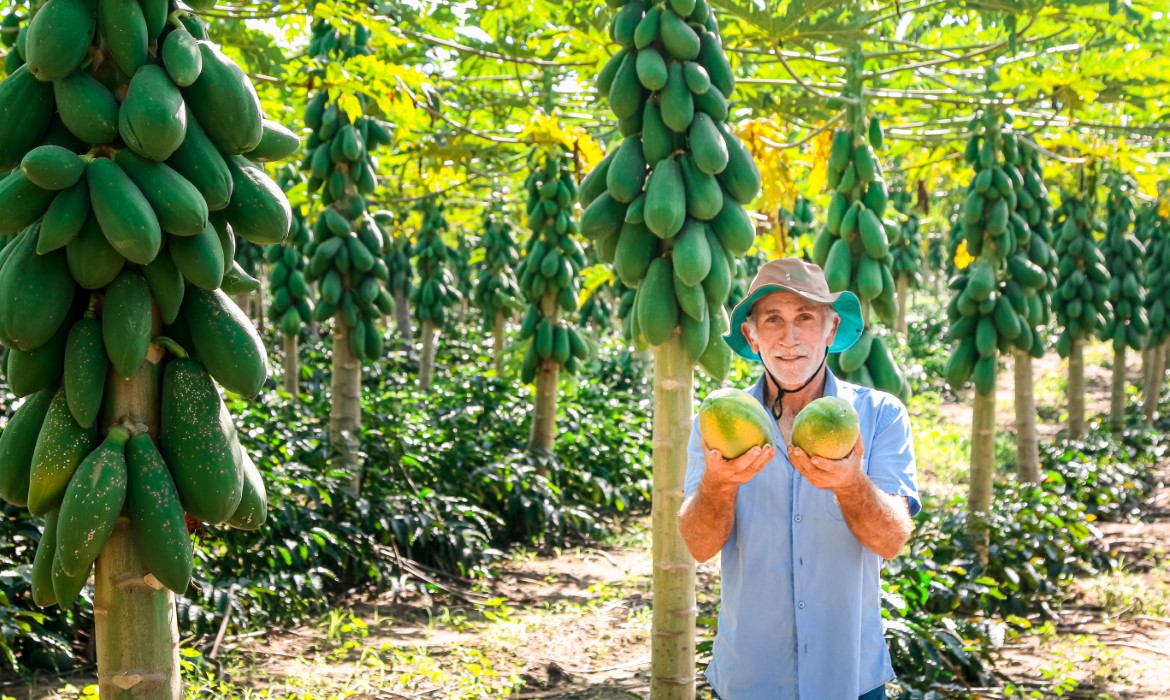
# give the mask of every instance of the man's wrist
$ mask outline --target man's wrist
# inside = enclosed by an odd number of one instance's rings
[[[723,481],[717,481],[706,475],[700,482],[699,489],[708,497],[719,499],[734,499],[737,494],[739,485]]]
[[[837,498],[839,502],[852,500],[869,491],[871,483],[867,476],[863,473],[859,472],[854,479],[833,489],[834,494]]]

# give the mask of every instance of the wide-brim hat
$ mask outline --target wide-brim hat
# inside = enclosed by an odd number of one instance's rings
[[[862,335],[864,328],[859,299],[851,292],[845,291],[831,294],[823,270],[818,266],[795,257],[768,261],[760,268],[752,282],[747,296],[732,309],[729,334],[722,336],[732,350],[745,359],[760,362],[759,354],[753,351],[741,328],[755,303],[769,294],[779,291],[791,291],[813,302],[831,305],[841,319],[833,344],[828,348],[828,353],[840,353],[852,346]]]

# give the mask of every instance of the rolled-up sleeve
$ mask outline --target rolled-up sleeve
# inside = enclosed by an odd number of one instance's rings
[[[906,497],[909,502],[911,517],[922,510],[918,495],[916,462],[914,457],[910,418],[904,406],[896,400],[886,400],[879,405],[875,433],[870,445],[865,445],[869,463],[868,476],[877,487],[885,492]]]
[[[684,485],[684,495],[688,498],[696,492],[705,470],[705,462],[703,458],[700,433],[699,433],[697,417],[693,419],[692,428],[688,445],[688,462]]]

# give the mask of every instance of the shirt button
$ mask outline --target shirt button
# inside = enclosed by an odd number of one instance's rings
[[[794,518],[795,523],[799,523],[803,520],[802,519],[800,515],[796,515]]]
[[[801,602],[798,602],[798,608],[803,610],[805,608],[805,604],[803,601],[799,601]]]

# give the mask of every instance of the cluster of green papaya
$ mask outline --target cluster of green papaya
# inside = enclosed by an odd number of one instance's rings
[[[760,174],[750,152],[728,125],[728,104],[736,82],[723,48],[716,21],[707,0],[610,0],[610,5],[620,7],[611,24],[611,36],[621,47],[599,74],[597,88],[607,96],[624,139],[583,181],[579,198],[585,208],[581,233],[595,242],[601,260],[613,264],[622,283],[636,291],[632,302],[623,302],[631,336],[639,347],[660,345],[672,339],[681,326],[681,340],[690,357],[714,377],[723,378],[730,366],[730,350],[720,337],[729,330],[725,306],[737,259],[753,246],[756,227],[744,207],[753,201],[760,189]]]
[[[512,309],[521,296],[514,271],[520,260],[512,224],[499,203],[488,208],[483,217],[483,233],[480,242],[483,253],[479,277],[474,289],[474,303],[483,314],[484,328],[490,328],[499,314],[508,319],[512,314]]]
[[[590,292],[581,306],[579,318],[581,325],[607,331],[611,328],[614,322],[614,310],[612,306],[612,298],[620,298],[624,291],[619,282],[615,278]]]
[[[1096,216],[1096,176],[1088,169],[1085,180],[1077,191],[1062,190],[1060,207],[1055,212],[1059,233],[1056,237],[1055,250],[1058,260],[1058,283],[1053,295],[1060,332],[1057,339],[1056,348],[1061,357],[1068,357],[1073,342],[1085,341],[1103,331],[1112,312],[1109,302],[1110,275],[1103,255],[1097,243],[1096,234],[1105,228]]]
[[[1106,234],[1102,245],[1105,267],[1109,272],[1108,299],[1112,312],[1101,332],[1100,339],[1112,342],[1115,352],[1127,347],[1141,351],[1149,327],[1145,305],[1144,273],[1146,249],[1132,232],[1136,217],[1136,203],[1137,185],[1133,177],[1119,170],[1114,170],[1107,177],[1108,194],[1107,199]]]
[[[790,215],[781,208],[781,214],[788,223],[791,240],[798,240],[803,237],[813,235],[816,221],[815,214],[810,202],[807,198],[797,195],[793,209]],[[781,254],[787,254],[783,250]]]
[[[414,270],[411,261],[411,242],[408,234],[396,235],[387,232],[388,241],[383,258],[389,270],[389,279],[387,283],[387,288],[393,296],[401,293],[403,299],[409,298],[413,283]],[[397,231],[397,218],[391,211],[381,210],[376,215],[376,219],[382,227],[384,232]]]
[[[1170,338],[1170,220],[1160,212],[1166,204],[1167,198],[1165,183],[1160,183],[1158,199],[1143,207],[1139,220],[1139,228],[1146,245],[1146,266],[1145,271],[1146,291],[1145,304],[1149,329],[1147,347],[1158,347]]]
[[[347,95],[362,113],[354,117],[340,97],[331,101],[327,88],[313,95],[306,107],[305,120],[312,133],[308,139],[302,168],[308,172],[308,192],[320,192],[321,212],[312,229],[313,239],[304,249],[309,260],[305,281],[318,284],[319,298],[312,316],[320,324],[333,317],[344,326],[350,352],[356,357],[372,360],[383,356],[384,342],[377,320],[394,312],[394,299],[384,286],[389,279],[389,270],[382,257],[386,236],[368,211],[367,199],[378,187],[376,164],[371,152],[390,143],[393,137],[386,123],[367,114],[371,101],[365,94]],[[323,77],[330,62],[370,52],[368,28],[357,24],[348,32],[320,19],[312,27],[311,51],[318,65],[317,73]]]
[[[23,4],[22,0],[13,0],[11,10],[0,19],[0,44],[8,49],[5,56],[4,71],[6,75],[14,72],[24,64],[23,52],[24,46],[23,35],[23,17],[15,8]]]
[[[988,394],[994,390],[999,352],[1010,353],[1013,348],[1039,355],[1044,348],[1035,328],[1041,324],[1044,310],[1040,292],[1049,284],[1043,267],[1054,264],[1054,260],[1031,261],[1032,231],[1023,212],[1040,209],[1035,193],[1042,191],[1026,181],[1022,157],[1017,137],[999,113],[987,109],[972,119],[965,157],[976,173],[967,190],[962,212],[963,240],[970,255],[976,259],[949,281],[948,287],[957,293],[946,308],[951,325],[947,337],[956,346],[943,375],[956,390],[973,378],[977,392]],[[1039,248],[1045,256],[1052,251]]]
[[[905,217],[901,227],[901,232],[896,241],[891,243],[891,272],[895,280],[906,278],[909,288],[918,289],[922,283],[922,273],[925,263],[925,258],[919,226],[919,218],[913,207],[913,198],[908,190],[899,189],[892,194],[891,199],[894,209]]]
[[[274,322],[285,336],[298,336],[303,324],[312,318],[313,308],[306,279],[306,262],[303,252],[311,240],[311,232],[300,211],[294,209],[292,226],[288,240],[284,246],[271,246],[266,249],[266,260],[272,266],[269,275],[269,290],[272,300],[271,313]]]
[[[1021,161],[1020,170],[1024,179],[1024,191],[1030,196],[1017,198],[1017,212],[1027,223],[1032,235],[1029,243],[1020,245],[1021,252],[1044,272],[1046,279],[1044,286],[1036,289],[1025,287],[1027,310],[1025,320],[1033,333],[1033,345],[1029,351],[1033,357],[1039,358],[1045,350],[1045,343],[1040,331],[1048,325],[1052,317],[1052,297],[1058,281],[1057,258],[1053,243],[1052,223],[1054,211],[1047,187],[1044,183],[1042,162],[1039,154],[1034,148],[1019,148]]]
[[[579,276],[586,263],[584,250],[574,238],[578,228],[572,212],[578,191],[572,175],[573,154],[560,146],[535,149],[530,157],[530,173],[526,180],[528,226],[532,232],[525,250],[525,255],[516,271],[520,288],[529,304],[521,323],[520,338],[531,341],[522,361],[521,378],[526,383],[533,381],[542,365],[552,362],[574,375],[589,354],[588,346],[577,329],[566,322],[563,315],[577,312],[579,304]]]
[[[462,300],[448,267],[454,251],[442,240],[442,234],[449,228],[443,213],[443,204],[429,197],[420,201],[417,207],[422,213],[422,226],[418,234],[414,249],[420,284],[410,290],[409,299],[415,310],[416,317],[420,323],[431,322],[437,327],[442,327],[446,319],[446,309]]]
[[[898,243],[899,228],[883,220],[889,200],[888,189],[883,177],[881,165],[873,150],[882,140],[880,124],[875,117],[864,128],[864,116],[850,129],[837,130],[833,135],[827,170],[828,187],[831,193],[825,224],[814,240],[812,256],[814,262],[823,268],[829,288],[834,292],[852,290],[862,301],[863,309],[870,308],[884,323],[893,324],[899,308],[892,268],[891,246]],[[886,391],[908,402],[910,389],[884,338],[871,326],[849,350],[829,357],[829,367],[845,380]]]
[[[125,505],[145,563],[160,583],[180,593],[188,586],[192,554],[183,513],[203,522],[255,529],[265,520],[266,498],[260,474],[243,451],[216,384],[245,396],[257,395],[267,378],[267,354],[253,326],[227,295],[255,290],[259,284],[234,263],[236,236],[261,246],[284,241],[292,221],[288,201],[257,162],[285,158],[298,148],[297,136],[263,117],[258,97],[244,72],[207,39],[203,24],[168,0],[49,0],[37,7],[20,39],[25,63],[0,84],[0,170],[11,170],[0,182],[0,233],[20,232],[0,256],[0,343],[8,347],[7,368],[11,391],[27,398],[0,437],[0,497],[47,520],[34,562],[33,593],[38,604],[71,604]],[[149,364],[162,364],[161,427],[153,437],[110,411],[112,393]]]

